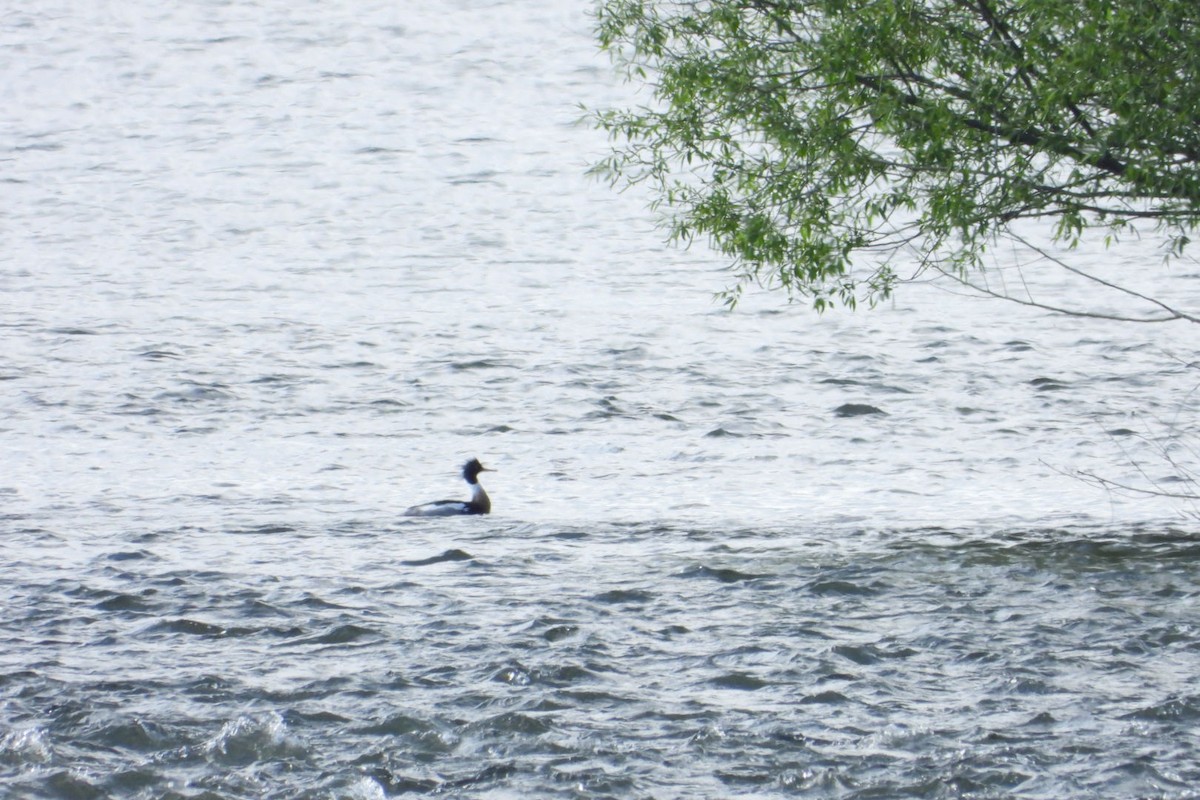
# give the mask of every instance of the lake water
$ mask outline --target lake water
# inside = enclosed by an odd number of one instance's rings
[[[1200,533],[1188,501],[1102,490],[1079,474],[1185,494],[1196,463],[1196,326],[1131,324],[1060,316],[962,295],[939,283],[906,286],[887,308],[819,316],[760,292],[731,314],[712,299],[729,279],[711,253],[665,249],[642,197],[589,182],[582,173],[607,147],[577,107],[630,101],[591,41],[587,2],[197,3],[36,3],[0,12],[0,242],[0,410],[5,462],[0,482],[0,795],[16,798],[757,797],[1195,797],[1200,777]],[[1163,263],[1151,240],[1070,257],[1192,309],[1200,308],[1195,262]],[[466,495],[458,467],[479,456],[495,513],[483,518],[424,520],[399,516],[410,503]],[[1018,276],[999,255],[988,280],[1104,311],[1118,299],[1034,265]],[[847,403],[884,413],[843,416]]]

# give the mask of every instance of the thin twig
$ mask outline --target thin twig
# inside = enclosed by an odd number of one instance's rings
[[[1155,305],[1167,312],[1171,317],[1162,320],[1150,319],[1145,321],[1169,321],[1180,319],[1195,323],[1200,323],[1200,318],[1174,308],[1159,300],[1123,286],[1111,282],[1092,274],[1071,266],[1060,259],[1048,253],[1040,247],[1033,244],[1017,233],[1009,232],[1010,236],[1032,250],[1058,266],[1072,273],[1106,287]]]
[[[991,297],[1050,312],[1077,317],[1099,319],[1122,322],[1155,323],[1176,321],[1181,319],[1200,323],[1200,319],[1184,314],[1177,313],[1170,316],[1154,317],[1136,317],[1087,311],[1056,306],[1029,299],[1025,299],[1002,293],[979,285],[962,276],[935,265],[936,269],[944,275],[981,294]]]

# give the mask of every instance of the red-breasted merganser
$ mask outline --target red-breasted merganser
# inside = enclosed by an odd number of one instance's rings
[[[490,513],[491,507],[490,499],[479,482],[478,475],[484,471],[494,471],[484,467],[477,458],[464,463],[461,474],[473,491],[470,501],[442,500],[411,507],[404,512],[404,516],[437,516],[478,515]]]

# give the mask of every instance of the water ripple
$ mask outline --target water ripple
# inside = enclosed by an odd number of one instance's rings
[[[604,138],[576,123],[579,103],[622,102],[579,3],[258,3],[143,4],[126,16],[99,4],[23,4],[4,18],[20,45],[6,72],[5,250],[0,411],[6,462],[0,481],[0,796],[39,798],[386,800],[393,797],[1191,797],[1200,783],[1200,541],[1187,503],[1102,492],[1076,475],[1186,487],[1196,379],[1186,336],[970,302],[929,285],[907,285],[888,308],[816,318],[756,292],[733,314],[711,302],[721,262],[701,249],[664,252],[635,192],[616,197],[581,174]],[[456,466],[474,455],[498,470],[486,475],[495,514],[472,519],[401,519],[399,510],[430,497],[466,496]],[[1078,250],[1098,270],[1160,280],[1180,305],[1198,306],[1195,274],[1163,272],[1151,246],[1139,253]],[[1033,268],[1021,284],[1051,297],[1062,288]]]

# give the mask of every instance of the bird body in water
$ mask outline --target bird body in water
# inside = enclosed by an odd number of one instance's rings
[[[466,501],[452,500],[441,500],[410,507],[404,512],[404,516],[440,516],[481,515],[490,513],[491,507],[490,499],[477,478],[482,471],[495,471],[485,468],[476,457],[465,463],[462,468],[462,476],[471,488],[472,494],[471,499]]]

